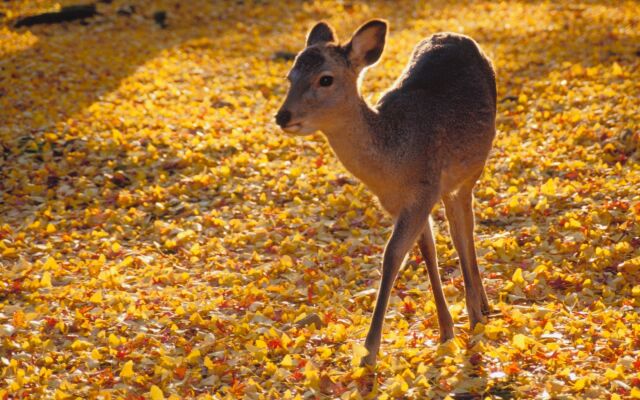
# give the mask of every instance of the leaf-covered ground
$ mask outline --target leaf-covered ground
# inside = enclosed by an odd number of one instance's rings
[[[607,399],[640,398],[640,7],[634,1],[408,2],[383,2],[368,5],[348,2],[122,1],[98,3],[101,15],[83,22],[13,29],[14,19],[61,6],[47,0],[0,3],[0,398],[327,398],[590,398]],[[476,189],[477,245],[487,290],[497,315],[471,333],[468,328],[461,277],[441,207],[436,210],[437,246],[445,289],[456,324],[457,341],[439,345],[435,309],[424,266],[416,251],[398,279],[389,308],[376,375],[354,366],[352,359],[360,356],[378,283],[381,254],[391,226],[367,190],[340,166],[320,135],[298,139],[286,136],[271,122],[286,89],[287,53],[301,50],[307,28],[319,18],[330,21],[344,38],[369,17],[387,17],[392,28],[383,60],[368,72],[363,89],[371,102],[399,75],[415,42],[436,31],[457,31],[473,36],[493,59],[498,73],[498,135],[489,164]],[[168,28],[160,29],[151,15],[166,10]]]

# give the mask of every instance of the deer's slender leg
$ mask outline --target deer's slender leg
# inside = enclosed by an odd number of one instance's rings
[[[469,259],[471,263],[471,271],[476,288],[476,291],[480,294],[481,302],[481,307],[483,315],[488,315],[491,313],[491,309],[479,269],[477,259],[474,239],[475,217],[474,219],[473,205],[474,199],[472,191],[473,187],[473,183],[471,186],[465,188],[467,199],[463,202],[463,206],[465,225],[465,234],[467,235],[468,251],[470,255]]]
[[[472,204],[473,200],[472,191],[473,184],[465,184],[454,194],[443,197],[446,213],[450,228],[451,236],[459,257],[465,286],[465,295],[471,328],[475,327],[476,323],[484,321],[483,311],[488,312],[489,305],[478,268],[473,235],[474,225]]]
[[[395,223],[393,231],[384,251],[382,270],[382,277],[370,327],[365,342],[365,346],[370,353],[362,359],[361,365],[375,365],[378,350],[380,346],[383,323],[392,287],[406,256],[418,237],[423,231],[427,223],[429,213],[435,202],[435,197],[427,204],[422,203],[419,207],[406,209],[400,213]]]
[[[418,240],[419,247],[425,262],[436,306],[440,333],[440,340],[444,342],[454,337],[453,326],[453,322],[442,287],[438,266],[437,257],[434,238],[431,225],[431,219],[430,216],[423,232]]]

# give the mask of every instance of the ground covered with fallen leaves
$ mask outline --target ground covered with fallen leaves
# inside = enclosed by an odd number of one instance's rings
[[[15,29],[14,19],[73,3],[37,0],[0,3],[0,399],[29,398],[306,398],[640,398],[640,4],[632,1],[554,2],[386,2],[367,5],[347,2],[116,1],[97,4],[101,15],[86,21]],[[381,254],[391,226],[367,190],[341,167],[320,135],[303,138],[287,137],[274,126],[273,117],[285,92],[290,53],[300,51],[307,30],[315,20],[328,19],[344,39],[361,23],[374,16],[388,19],[392,27],[383,59],[364,79],[364,94],[372,103],[401,71],[416,41],[436,31],[458,31],[474,37],[494,61],[498,74],[498,134],[489,164],[476,189],[477,247],[487,289],[496,313],[487,324],[469,332],[461,277],[441,207],[436,209],[437,246],[446,292],[456,324],[457,339],[440,346],[435,311],[425,268],[416,251],[401,273],[391,299],[376,373],[354,366],[361,353],[380,275]],[[166,30],[153,21],[154,12],[167,11]]]

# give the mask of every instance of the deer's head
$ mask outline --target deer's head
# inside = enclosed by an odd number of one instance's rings
[[[307,37],[305,49],[298,54],[292,68],[287,75],[290,85],[285,101],[276,116],[276,122],[286,132],[300,135],[309,134],[329,127],[338,119],[342,119],[354,103],[359,100],[358,78],[363,69],[376,63],[380,58],[384,48],[388,24],[382,20],[371,20],[360,27],[353,35],[349,42],[343,45],[339,44],[332,28],[326,22],[319,22],[312,28]]]

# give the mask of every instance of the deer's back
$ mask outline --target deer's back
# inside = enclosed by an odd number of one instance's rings
[[[495,107],[496,95],[495,74],[490,62],[480,49],[474,40],[464,35],[453,33],[437,33],[419,43],[415,48],[411,57],[409,64],[395,85],[394,90],[405,92],[417,90],[425,91],[432,95],[450,94],[456,97],[479,101],[486,105]]]
[[[376,107],[385,124],[384,129],[379,129],[379,143],[390,150],[395,148],[405,162],[413,164],[427,158],[430,163],[440,160],[443,164],[450,163],[458,165],[484,163],[490,149],[495,132],[496,94],[495,74],[491,63],[472,39],[466,36],[453,33],[438,33],[420,42],[415,48],[407,67],[389,91],[381,98]],[[415,165],[419,170],[427,167],[431,170],[441,167],[433,165],[420,167]]]

